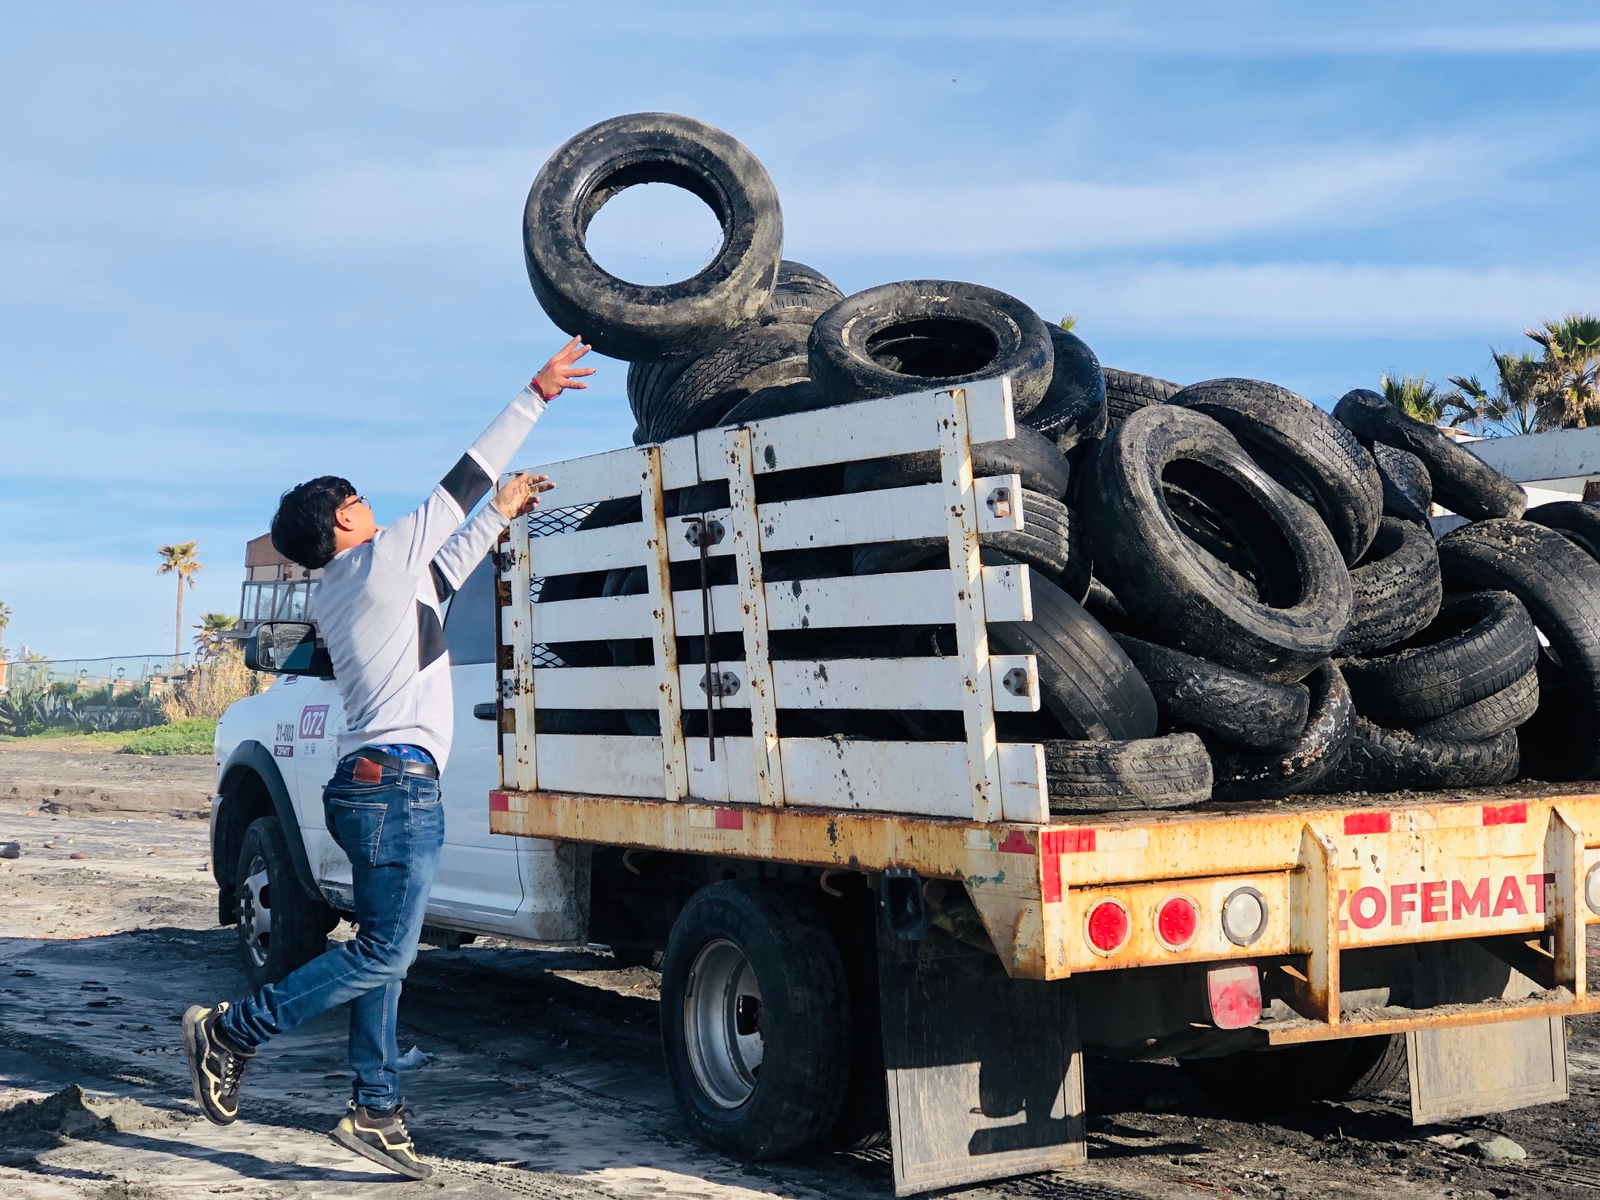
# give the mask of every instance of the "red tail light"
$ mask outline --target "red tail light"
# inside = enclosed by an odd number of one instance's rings
[[[1159,940],[1169,949],[1181,949],[1192,941],[1197,931],[1199,920],[1198,908],[1193,901],[1183,896],[1172,896],[1162,902],[1157,914],[1156,929]]]
[[[1096,904],[1089,912],[1086,923],[1086,936],[1091,946],[1100,953],[1109,954],[1121,948],[1127,942],[1131,929],[1131,920],[1127,909],[1119,901],[1105,900]]]

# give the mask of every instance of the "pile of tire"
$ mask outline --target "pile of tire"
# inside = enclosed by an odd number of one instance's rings
[[[1282,387],[1251,379],[1218,379],[1187,386],[1102,366],[1089,346],[1010,295],[977,284],[934,280],[890,282],[846,296],[820,272],[782,258],[782,215],[775,187],[756,157],[729,135],[685,116],[649,113],[612,118],[578,134],[552,156],[530,190],[523,232],[533,291],[557,326],[626,361],[636,443],[835,405],[1009,375],[1018,427],[1016,438],[975,448],[975,474],[1021,474],[1025,530],[984,536],[984,560],[1029,565],[1034,619],[989,626],[995,650],[1038,657],[1042,711],[997,717],[1000,738],[1045,744],[1052,811],[1065,813],[1269,800],[1306,792],[1419,790],[1596,777],[1600,756],[1600,508],[1552,503],[1524,516],[1525,494],[1437,429],[1404,416],[1371,391],[1350,391],[1330,414]],[[692,278],[662,287],[629,283],[604,272],[587,253],[583,235],[597,208],[624,186],[671,182],[700,195],[723,225],[719,254]],[[774,478],[763,498],[887,489],[938,479],[936,455],[890,457]],[[897,543],[808,552],[767,564],[769,579],[924,569],[945,554],[942,544]],[[785,735],[884,736],[960,740],[959,713],[791,715]],[[900,628],[898,654],[954,654],[951,628]],[[1436,543],[1427,519],[1435,501],[1470,521]],[[885,654],[883,631],[868,631],[830,656]],[[594,595],[642,590],[642,572],[611,571]],[[637,519],[637,507],[621,501],[591,513],[589,526]],[[603,646],[561,650],[574,666],[607,661]],[[632,644],[612,646],[609,662],[637,662]],[[553,580],[550,599],[586,594]],[[794,654],[818,656],[817,645],[799,638]]]

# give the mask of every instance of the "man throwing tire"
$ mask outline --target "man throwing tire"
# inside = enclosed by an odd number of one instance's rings
[[[402,981],[413,960],[445,833],[438,779],[452,743],[453,699],[439,605],[471,572],[512,518],[532,510],[550,485],[544,476],[516,475],[470,520],[466,519],[508,464],[549,401],[594,371],[574,365],[590,348],[576,338],[552,358],[484,431],[419,508],[384,529],[377,526],[367,501],[342,477],[319,477],[285,492],[271,526],[272,543],[287,558],[307,568],[325,568],[316,597],[317,620],[331,657],[346,716],[337,767],[323,794],[327,828],[351,860],[357,936],[238,1002],[188,1008],[182,1026],[197,1103],[211,1122],[228,1125],[237,1117],[242,1076],[263,1043],[338,1005],[350,1002],[349,1054],[355,1077],[350,1107],[331,1135],[348,1148],[413,1179],[429,1176],[406,1129],[397,1069],[396,1020]]]

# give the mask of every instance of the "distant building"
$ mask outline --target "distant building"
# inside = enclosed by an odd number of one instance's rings
[[[308,569],[292,563],[275,550],[268,533],[246,542],[246,579],[242,586],[238,633],[247,634],[265,620],[310,620],[313,612],[313,593],[322,575],[322,569]]]

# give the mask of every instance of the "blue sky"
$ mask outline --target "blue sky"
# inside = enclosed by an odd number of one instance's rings
[[[826,271],[847,291],[910,276],[974,280],[1016,293],[1051,319],[1071,311],[1105,363],[1187,382],[1229,374],[1273,379],[1322,404],[1390,369],[1483,373],[1490,347],[1515,347],[1525,325],[1599,303],[1600,16],[1591,4],[875,4],[0,4],[0,596],[15,612],[4,641],[61,656],[153,652],[172,645],[172,580],[154,575],[157,544],[198,538],[206,568],[185,612],[236,611],[245,539],[264,531],[279,491],[319,472],[348,475],[387,519],[412,506],[558,342],[526,284],[518,232],[525,191],[547,154],[578,129],[610,115],[649,108],[685,112],[729,130],[764,160],[783,197],[787,255]],[[596,222],[603,263],[642,279],[689,273],[708,249],[705,221],[689,206],[639,194]],[[591,392],[562,400],[540,425],[523,458],[541,462],[623,445],[630,432],[621,365],[603,360]]]

